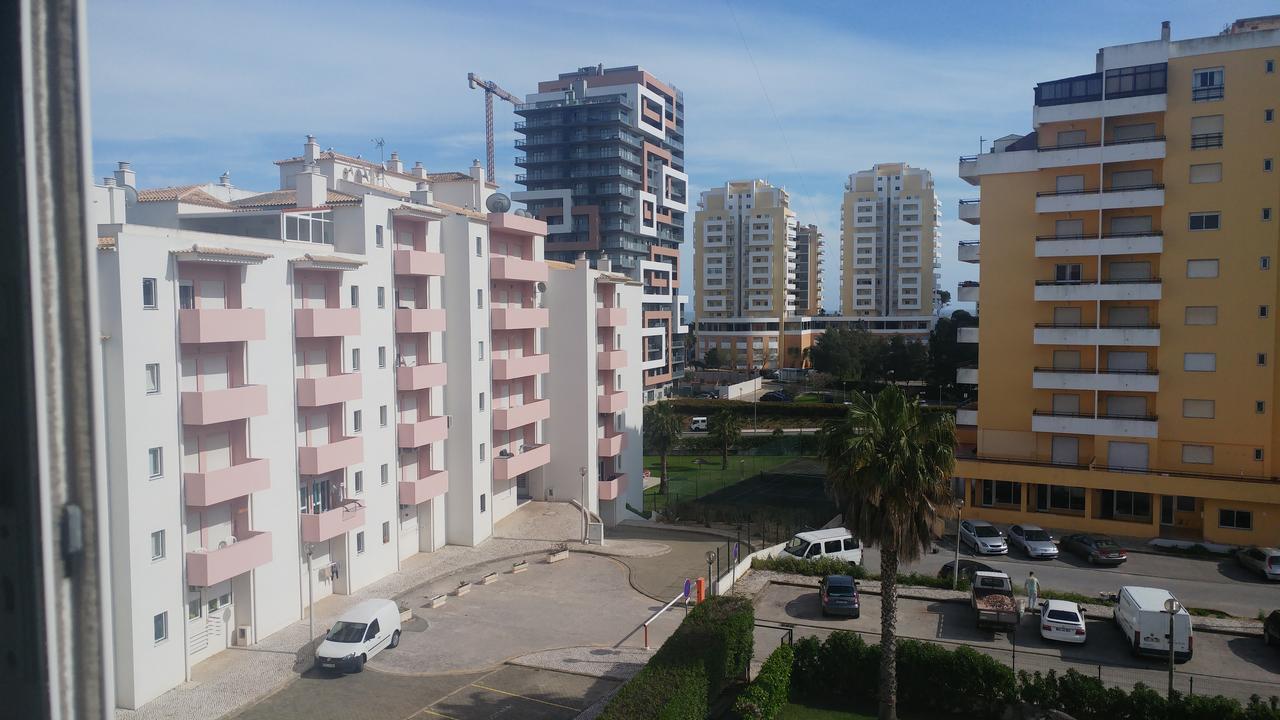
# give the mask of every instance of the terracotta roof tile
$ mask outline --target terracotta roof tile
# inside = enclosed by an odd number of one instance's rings
[[[288,189],[269,192],[244,198],[234,201],[234,207],[241,208],[268,208],[296,206],[296,190]],[[355,204],[359,203],[359,198],[345,193],[329,189],[326,200],[327,204],[334,205]]]
[[[301,264],[331,265],[355,268],[365,265],[365,261],[342,257],[334,255],[322,255],[307,253],[300,257],[291,259],[291,262]]]
[[[199,245],[197,244],[188,249],[182,249],[170,250],[171,254],[180,255],[212,256],[249,259],[259,261],[272,258],[271,254],[252,250]]]
[[[437,207],[448,212],[465,215],[474,219],[487,220],[487,215],[475,210],[443,202],[437,200],[433,203]]]
[[[100,250],[112,250],[117,248],[117,237],[112,236],[97,237],[97,248]]]
[[[150,202],[179,201],[184,203],[232,210],[234,206],[209,194],[201,185],[184,185],[138,191],[138,202]]]
[[[411,173],[397,172],[387,169],[376,162],[340,153],[330,150],[319,152],[319,157],[334,159],[380,171],[400,177],[416,180],[426,180],[430,182],[446,182],[472,179],[470,174],[459,172],[427,173],[425,177],[420,177]],[[275,161],[277,165],[303,161],[303,156],[294,156],[286,159]]]

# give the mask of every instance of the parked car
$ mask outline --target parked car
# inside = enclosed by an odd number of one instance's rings
[[[1015,627],[1020,619],[1018,604],[1014,596],[1012,582],[1007,574],[999,571],[981,571],[974,573],[971,589],[971,604],[975,611],[976,626],[980,628],[989,627],[1007,629]]]
[[[978,561],[966,559],[960,559],[959,564],[960,578],[966,581],[971,581],[974,573],[979,571],[986,572],[995,571],[992,567]],[[939,578],[945,580],[950,580],[954,572],[955,565],[955,561],[949,561],[941,567],[938,573]]]
[[[1060,547],[1085,559],[1091,564],[1117,566],[1127,561],[1127,552],[1109,536],[1098,534],[1081,533],[1065,536],[1060,541]]]
[[[709,421],[707,417],[703,416],[698,416],[691,419],[689,427],[690,431],[704,432],[708,431],[709,425]]]
[[[394,601],[383,599],[374,599],[361,602],[348,609],[329,630],[317,649],[315,663],[318,668],[343,672],[361,672],[366,662],[384,649],[397,647],[400,641],[401,625],[399,610]]]
[[[832,528],[798,533],[789,541],[784,550],[793,556],[810,560],[826,557],[832,557],[856,564],[861,562],[862,552],[860,541],[843,528]]]
[[[1280,647],[1280,610],[1275,610],[1270,613],[1264,622],[1263,632],[1264,645]]]
[[[781,390],[775,390],[763,394],[760,398],[760,402],[789,402],[794,398],[788,393]]]
[[[1238,550],[1235,557],[1241,566],[1259,573],[1265,580],[1280,581],[1280,549],[1268,547],[1261,547],[1254,546]]]
[[[1087,638],[1084,611],[1077,603],[1061,600],[1046,600],[1041,603],[1040,620],[1040,634],[1044,639],[1077,644],[1084,644]]]
[[[960,523],[960,540],[977,554],[989,555],[998,554],[1008,554],[1008,548],[1003,534],[993,525],[989,522],[980,520],[965,520]]]
[[[1174,596],[1165,589],[1134,586],[1122,586],[1117,594],[1113,618],[1130,645],[1133,654],[1167,658],[1169,651],[1169,617],[1164,608],[1166,602]],[[1181,607],[1173,620],[1173,648],[1175,661],[1184,662],[1192,658],[1193,636],[1191,618],[1185,607]]]
[[[1009,528],[1008,542],[1022,550],[1029,558],[1040,559],[1055,559],[1058,555],[1058,548],[1050,534],[1039,526],[1033,525],[1014,525]]]
[[[860,600],[855,579],[848,575],[829,575],[822,579],[819,584],[821,611],[823,616],[834,615],[846,615],[857,619],[860,615]]]

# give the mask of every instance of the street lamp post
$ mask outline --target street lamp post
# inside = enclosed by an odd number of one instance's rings
[[[960,573],[959,560],[961,514],[964,506],[964,499],[960,498],[955,501],[956,517],[956,538],[955,551],[953,565],[953,590],[958,589],[958,577]]]
[[[580,466],[580,474],[582,482],[582,500],[583,522],[583,540],[584,546],[588,541],[588,520],[587,507],[588,499],[587,476],[588,470],[586,466]]]
[[[308,615],[309,641],[313,643],[315,638],[314,629],[314,604],[312,559],[314,546],[310,543],[305,544],[305,550],[307,565],[308,589]],[[314,661],[316,657],[316,653],[318,645],[312,644],[312,656]]]
[[[1172,701],[1174,687],[1175,654],[1174,641],[1174,623],[1176,615],[1181,611],[1182,607],[1176,599],[1169,597],[1164,604],[1164,610],[1169,616],[1169,630],[1168,634],[1169,654],[1168,687],[1167,698]]]

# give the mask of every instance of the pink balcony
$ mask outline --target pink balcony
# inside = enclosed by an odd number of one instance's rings
[[[603,327],[618,327],[626,324],[627,316],[625,308],[598,308],[596,312],[596,317],[597,325]]]
[[[601,457],[614,457],[619,455],[626,446],[626,435],[623,433],[616,433],[611,435],[607,435],[598,439],[597,448],[597,454]]]
[[[490,262],[490,270],[491,278],[495,280],[539,282],[547,282],[549,274],[549,268],[547,263],[501,255],[493,255]]]
[[[397,423],[397,430],[398,447],[403,448],[417,448],[428,444],[446,439],[448,432],[448,418],[444,416],[428,417],[430,418],[413,423]]]
[[[395,310],[395,332],[400,333],[419,333],[441,331],[445,330],[446,324],[445,309],[407,308],[400,308]]]
[[[239,387],[216,390],[181,392],[182,418],[185,425],[206,425],[266,415],[268,406],[267,400],[268,394],[266,385],[249,385]]]
[[[506,408],[494,408],[493,413],[493,429],[500,431],[513,430],[546,419],[550,416],[550,400],[542,400],[534,400],[518,406]]]
[[[342,438],[328,444],[315,446],[302,446],[298,447],[299,473],[307,475],[320,475],[357,464],[363,460],[363,447],[362,438],[358,437]]]
[[[493,330],[514,330],[544,328],[549,325],[549,311],[544,308],[505,307],[507,308],[494,308],[491,312],[491,322]]]
[[[430,363],[409,367],[398,367],[396,371],[396,386],[398,391],[410,391],[443,386],[447,381],[447,367],[445,363]]]
[[[317,407],[360,399],[362,395],[362,381],[360,373],[348,373],[337,375],[314,378],[299,378],[296,382],[298,405],[302,407]]]
[[[622,473],[617,473],[610,476],[606,479],[600,479],[598,486],[599,501],[605,501],[614,500],[620,497],[625,491],[627,484],[627,476]]]
[[[208,343],[253,341],[265,339],[266,334],[265,311],[261,309],[184,309],[179,311],[179,325],[180,343]]]
[[[602,351],[598,353],[598,367],[602,370],[615,370],[627,367],[627,356],[625,350],[613,350],[611,351]]]
[[[206,587],[218,584],[268,563],[272,560],[271,532],[249,532],[245,537],[238,538],[234,543],[228,542],[221,547],[186,553],[187,573],[186,583],[193,586]]]
[[[616,391],[609,393],[600,395],[598,401],[598,413],[611,414],[623,411],[626,407],[628,399],[626,391]]]
[[[394,255],[394,272],[398,275],[427,276],[441,276],[445,274],[445,259],[442,253],[412,250],[395,250]]]
[[[489,213],[487,217],[491,232],[497,230],[529,236],[546,235],[547,231],[547,223],[539,219],[517,215],[513,213]]]
[[[359,309],[355,308],[308,308],[294,310],[294,318],[295,336],[299,338],[315,338],[349,336],[359,335],[361,327]]]
[[[403,505],[417,505],[436,497],[442,496],[448,489],[448,472],[441,470],[433,470],[414,480],[401,480],[398,485],[399,503]]]
[[[320,513],[301,513],[302,540],[306,543],[320,543],[350,531],[362,529],[365,523],[365,508],[361,502],[349,500],[343,506]]]
[[[249,459],[222,469],[205,472],[184,472],[185,497],[187,506],[206,507],[270,488],[270,474],[269,461],[265,459]]]
[[[504,381],[545,374],[549,372],[550,366],[550,357],[546,353],[537,355],[528,355],[520,357],[496,358],[492,360],[492,375],[494,380]]]
[[[495,456],[493,473],[494,479],[505,480],[512,480],[525,473],[548,464],[550,460],[550,445],[545,444],[530,447],[526,450],[510,457]]]

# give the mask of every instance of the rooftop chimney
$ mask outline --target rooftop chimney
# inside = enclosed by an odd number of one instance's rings
[[[224,187],[231,187],[230,176],[231,178],[229,171],[224,171],[219,180],[219,184]]]
[[[1171,38],[1171,26],[1170,21],[1162,21],[1161,28],[1161,41],[1168,43]]]
[[[318,207],[327,203],[327,178],[317,170],[314,162],[306,162],[302,171],[296,177],[296,206],[300,208]]]
[[[106,187],[113,187],[117,184],[114,176],[103,177],[103,185]]]
[[[401,173],[403,172],[403,165],[399,157],[398,152],[392,151],[390,159],[387,162],[386,169],[392,172]]]
[[[304,146],[303,160],[312,163],[318,160],[319,150],[319,146],[314,136],[310,134],[306,136],[306,142]]]
[[[114,173],[117,184],[123,186],[136,187],[136,174],[131,168],[129,161],[118,161],[118,168]]]
[[[486,179],[484,175],[484,170],[478,159],[474,159],[469,173],[472,178],[482,183],[484,183]]]
[[[433,204],[433,193],[428,183],[424,181],[419,181],[416,185],[416,189],[410,192],[410,198],[415,202],[428,205]]]
[[[590,268],[590,262],[585,252],[581,252],[575,260],[575,268],[581,269],[586,268]]]
[[[597,262],[597,270],[604,272],[611,272],[612,268],[611,261],[608,255],[602,252]]]
[[[425,178],[427,173],[426,168],[422,165],[421,161],[416,161],[410,173],[416,177]]]

